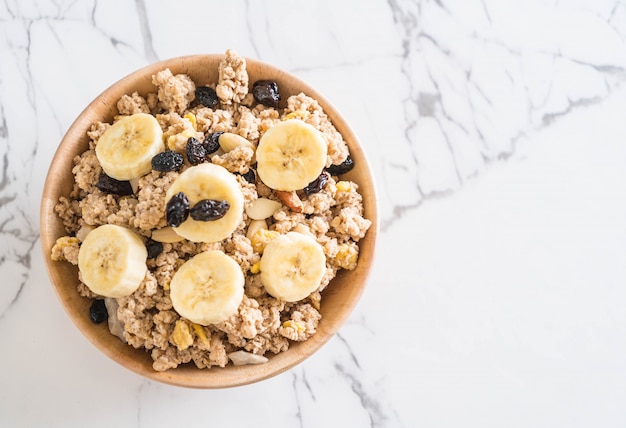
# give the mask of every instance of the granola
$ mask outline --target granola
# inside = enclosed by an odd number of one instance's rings
[[[265,354],[287,351],[292,341],[305,341],[315,334],[321,318],[322,291],[341,269],[354,270],[358,262],[359,242],[372,224],[364,217],[363,202],[356,183],[328,174],[328,180],[318,192],[308,195],[300,190],[285,194],[272,190],[252,173],[253,182],[248,182],[249,172],[255,170],[254,151],[244,145],[227,152],[219,151],[207,157],[206,161],[221,165],[236,176],[247,207],[260,197],[275,201],[281,206],[267,220],[260,233],[249,233],[254,220],[244,213],[240,224],[230,237],[216,243],[196,243],[181,239],[176,242],[163,242],[161,252],[147,260],[147,274],[136,291],[129,296],[106,299],[108,308],[115,308],[115,314],[110,314],[110,327],[120,329],[116,334],[130,346],[146,350],[153,357],[153,370],[164,371],[190,362],[200,368],[223,367],[229,364],[257,364],[266,361]],[[229,49],[219,67],[219,80],[215,82],[194,82],[189,76],[164,69],[152,76],[154,91],[143,96],[136,92],[122,96],[116,105],[119,113],[116,119],[137,113],[151,113],[162,127],[165,148],[183,153],[189,138],[203,139],[208,133],[227,132],[245,138],[254,148],[266,131],[280,121],[296,118],[311,125],[321,132],[328,146],[327,166],[344,163],[349,155],[348,147],[317,101],[302,93],[288,97],[285,108],[269,107],[256,102],[250,93],[245,59]],[[153,232],[166,230],[165,205],[166,191],[179,174],[191,165],[187,161],[180,171],[161,172],[153,171],[132,182],[134,194],[122,196],[103,192],[96,187],[102,170],[95,155],[98,140],[111,124],[95,122],[89,132],[89,149],[74,159],[74,186],[71,194],[60,198],[55,210],[62,222],[67,234],[57,240],[50,256],[55,260],[76,264],[81,243],[88,232],[97,226],[111,224],[127,228],[141,236],[145,243],[153,242]],[[245,275],[245,295],[236,313],[225,321],[205,326],[194,323],[179,315],[173,308],[169,290],[173,275],[190,257],[209,250],[221,250],[236,261]],[[309,296],[297,302],[287,302],[268,295],[259,277],[259,261],[270,237],[294,231],[309,234],[322,246],[326,260],[326,270],[317,290]],[[213,108],[205,107],[195,99],[194,90],[201,84],[214,88],[220,102]],[[102,299],[81,282],[77,288],[80,294],[91,299]]]

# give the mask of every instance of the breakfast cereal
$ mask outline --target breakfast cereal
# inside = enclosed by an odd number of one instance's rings
[[[271,355],[287,350],[293,341],[305,341],[315,334],[321,318],[322,293],[340,269],[354,270],[358,262],[359,243],[372,224],[364,217],[363,200],[357,184],[330,173],[325,173],[324,181],[309,193],[302,190],[278,191],[266,186],[256,172],[255,149],[264,133],[279,122],[295,119],[310,125],[320,132],[327,146],[326,168],[343,163],[349,158],[349,147],[316,100],[302,93],[287,97],[284,108],[268,106],[256,101],[250,90],[245,59],[229,49],[219,67],[218,82],[195,82],[187,75],[173,73],[167,68],[152,76],[153,91],[144,95],[135,92],[122,96],[117,103],[118,115],[115,119],[140,113],[153,115],[162,131],[164,148],[184,155],[185,163],[180,169],[168,171],[154,170],[130,182],[132,193],[122,195],[103,190],[99,181],[104,173],[95,151],[99,140],[113,124],[96,122],[89,131],[89,148],[73,160],[74,185],[70,194],[60,198],[55,208],[67,234],[58,239],[52,250],[51,259],[77,265],[82,242],[91,230],[102,225],[114,225],[129,229],[138,235],[145,244],[158,249],[156,254],[148,254],[146,274],[134,293],[121,297],[106,297],[95,294],[81,280],[77,291],[86,298],[105,301],[109,309],[110,326],[127,345],[150,352],[154,369],[161,372],[190,362],[200,368],[223,367],[229,364],[261,364]],[[186,153],[187,143],[192,139],[203,141],[208,135],[221,132],[234,134],[248,141],[228,151],[219,150],[206,156],[205,162],[223,167],[234,176],[243,196],[244,207],[248,209],[259,197],[278,202],[280,207],[265,222],[266,227],[254,233],[248,229],[252,222],[245,210],[230,236],[216,242],[193,242],[173,233],[166,217],[167,191],[181,174],[192,166]],[[182,316],[175,309],[170,296],[170,285],[178,269],[195,255],[217,249],[233,259],[244,274],[244,295],[235,314],[220,322],[201,325]],[[259,265],[264,250],[275,237],[290,232],[302,233],[313,238],[323,249],[326,264],[317,288],[305,298],[297,301],[287,301],[268,294],[261,280]],[[199,87],[206,87],[206,94],[215,93],[217,97],[213,108],[200,103],[196,95]],[[157,240],[157,236],[169,236],[174,238]]]

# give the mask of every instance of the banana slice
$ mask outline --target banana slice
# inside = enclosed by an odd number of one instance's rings
[[[170,284],[170,295],[174,309],[183,317],[202,326],[221,322],[236,313],[243,298],[244,290],[244,275],[238,263],[221,251],[212,250],[198,254],[183,264],[174,275]]]
[[[139,236],[130,230],[120,226],[107,224],[97,227],[86,236],[80,247],[78,259],[78,265],[82,280],[90,290],[99,295],[107,297],[122,297],[130,295],[139,287],[147,272],[147,249]]]
[[[289,232],[272,240],[265,248],[260,261],[261,281],[267,292],[274,297],[290,302],[298,301],[305,298],[319,287],[326,268],[326,259],[323,249],[312,237],[296,232]]]
[[[141,177],[152,170],[151,161],[153,156],[165,149],[162,129],[154,116],[146,113],[137,113],[120,119],[107,129],[99,139],[95,149],[97,158],[106,174],[118,180],[129,180]]]
[[[183,192],[189,200],[191,208],[202,199],[227,200],[230,206],[224,217],[211,221],[197,221],[189,217],[182,223],[174,229],[177,234],[193,242],[217,242],[229,237],[243,219],[244,199],[240,186],[235,176],[223,167],[208,162],[189,168],[179,175],[166,192],[166,202],[179,192]]]
[[[312,126],[298,119],[291,119],[278,123],[265,132],[259,142],[256,153],[257,167],[257,172],[262,181],[269,187],[276,190],[292,191],[302,189],[319,176],[325,166],[327,158],[327,145],[321,133]]]

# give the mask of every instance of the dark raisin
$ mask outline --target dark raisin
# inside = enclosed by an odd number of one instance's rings
[[[280,95],[277,83],[273,81],[269,80],[258,80],[253,85],[252,92],[254,97],[257,102],[266,106],[277,108],[281,98]]]
[[[121,195],[119,196],[129,195],[133,194],[133,191],[129,181],[120,181],[113,178],[104,173],[101,173],[96,184],[96,187],[103,192],[111,194]]]
[[[195,93],[196,99],[203,105],[210,108],[215,108],[217,105],[219,100],[215,90],[209,87],[205,86],[200,86],[196,88]]]
[[[191,218],[198,221],[212,221],[217,220],[225,216],[231,206],[227,200],[220,200],[204,199],[195,204],[190,211]]]
[[[103,322],[108,319],[108,313],[103,299],[97,299],[92,302],[89,311],[90,318],[93,323],[98,324]]]
[[[149,239],[146,243],[145,245],[147,250],[147,258],[150,259],[157,257],[163,250],[163,243],[159,242]]]
[[[251,168],[249,168],[248,172],[244,173],[246,174],[237,173],[237,172],[234,174],[241,175],[248,183],[255,184],[256,180],[256,176],[255,171]]]
[[[178,227],[181,223],[185,221],[189,215],[190,207],[190,203],[188,198],[183,192],[179,192],[172,197],[166,204],[166,218],[168,225],[174,227]]]
[[[220,131],[216,132],[207,134],[203,142],[204,147],[207,155],[211,154],[215,152],[220,148],[219,141],[219,136],[224,133]]]
[[[351,170],[352,170],[354,166],[354,162],[349,155],[341,164],[334,164],[326,168],[326,171],[333,175],[337,176],[346,173]]]
[[[305,187],[304,191],[307,196],[310,196],[311,194],[320,192],[325,186],[330,176],[327,172],[323,171],[319,176]]]
[[[183,155],[175,151],[171,150],[166,150],[155,155],[152,159],[152,169],[158,171],[163,172],[167,172],[177,170],[184,164],[184,159]]]
[[[188,139],[186,146],[186,153],[188,162],[193,165],[197,165],[205,161],[206,157],[206,149],[200,141],[192,137]]]

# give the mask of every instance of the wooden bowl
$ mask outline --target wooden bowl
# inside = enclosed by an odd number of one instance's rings
[[[65,310],[78,328],[93,345],[121,365],[145,377],[168,384],[196,388],[222,388],[248,384],[272,377],[297,365],[322,347],[340,328],[355,307],[365,287],[372,267],[378,230],[377,205],[374,182],[368,161],[356,135],[337,110],[319,93],[294,75],[258,61],[246,58],[250,83],[260,79],[273,79],[279,84],[283,102],[291,95],[303,92],[317,100],[348,144],[355,166],[345,177],[356,182],[363,197],[365,216],[373,222],[364,239],[359,242],[360,254],[357,268],[352,271],[341,271],[324,291],[321,306],[322,317],[315,335],[306,341],[292,343],[287,351],[275,355],[268,353],[269,362],[259,365],[216,367],[200,370],[190,363],[164,372],[153,371],[151,358],[148,352],[123,343],[108,331],[107,323],[93,324],[87,315],[90,301],[77,293],[78,274],[77,267],[65,262],[53,262],[49,255],[57,238],[65,234],[62,223],[53,210],[61,195],[69,196],[73,183],[73,158],[87,149],[89,140],[86,133],[95,121],[111,122],[117,113],[116,103],[122,95],[137,91],[142,95],[155,91],[150,76],[167,67],[175,74],[186,73],[199,85],[218,81],[218,65],[224,55],[193,55],[165,60],[145,67],[131,74],[112,85],[87,106],[71,126],[62,140],[51,162],[42,195],[40,219],[41,244],[51,282]]]

